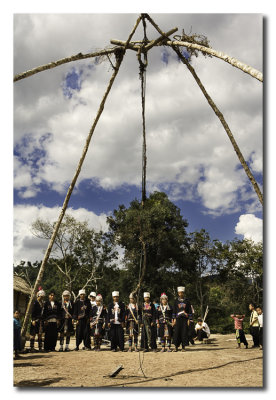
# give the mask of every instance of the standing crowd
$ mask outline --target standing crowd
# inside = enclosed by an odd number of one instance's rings
[[[79,290],[77,301],[72,302],[70,292],[66,289],[62,294],[62,301],[58,302],[53,291],[49,293],[48,300],[45,299],[46,295],[43,290],[39,290],[32,310],[30,330],[30,352],[35,351],[35,340],[37,335],[38,350],[48,352],[55,351],[59,334],[60,351],[69,351],[70,339],[75,330],[76,340],[76,346],[73,350],[78,351],[83,342],[83,350],[91,350],[100,351],[103,339],[109,340],[111,344],[111,351],[125,351],[125,332],[128,337],[128,351],[157,351],[157,340],[161,345],[161,352],[167,351],[171,352],[171,346],[174,345],[174,351],[178,351],[179,347],[184,351],[186,346],[193,344],[196,337],[201,341],[211,334],[208,326],[200,317],[195,325],[193,307],[184,295],[185,287],[181,286],[177,288],[178,295],[172,306],[168,302],[168,296],[163,292],[160,297],[160,304],[154,304],[150,299],[150,293],[146,291],[143,295],[144,300],[141,306],[137,304],[137,300],[132,293],[129,297],[129,301],[127,305],[120,300],[118,291],[112,291],[112,302],[106,307],[103,303],[102,295],[91,292],[87,299],[85,290]],[[16,322],[20,325],[18,316],[14,315]],[[42,338],[44,333],[44,345]]]
[[[168,304],[168,296],[163,292],[160,297],[160,304],[156,304],[150,300],[150,292],[144,292],[143,296],[144,300],[141,306],[137,304],[137,300],[133,294],[129,294],[129,302],[126,306],[120,299],[118,291],[112,291],[112,302],[106,307],[103,303],[102,295],[91,292],[87,299],[85,289],[79,290],[77,301],[72,302],[70,292],[66,289],[62,294],[61,303],[55,299],[55,293],[50,291],[47,301],[45,291],[39,290],[32,309],[30,332],[30,351],[35,352],[35,340],[37,336],[38,350],[48,352],[55,351],[59,335],[59,351],[68,351],[71,337],[75,331],[76,341],[76,346],[73,350],[78,351],[83,342],[82,349],[100,351],[103,339],[111,342],[111,351],[125,351],[125,332],[128,338],[128,351],[157,351],[157,343],[161,344],[161,352],[170,351],[173,343],[175,353],[181,348],[184,352],[186,346],[193,345],[195,339],[202,341],[210,336],[210,330],[204,319],[198,317],[196,325],[194,319],[194,310],[189,300],[184,296],[185,290],[184,285],[177,288],[178,295],[173,304]],[[253,347],[263,348],[263,315],[261,307],[256,307],[252,303],[248,306],[251,312],[250,319],[250,330],[253,340]],[[243,343],[247,349],[248,345],[243,328],[243,321],[246,315],[232,314],[238,347]],[[16,357],[21,346],[19,311],[14,312],[14,347]]]

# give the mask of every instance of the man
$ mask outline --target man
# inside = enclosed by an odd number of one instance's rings
[[[154,305],[150,300],[150,293],[145,291],[143,295],[144,301],[142,308],[142,326],[141,343],[141,347],[144,352],[149,352],[149,345],[153,351],[157,353],[156,334],[156,309]]]
[[[189,339],[188,326],[189,316],[192,315],[192,311],[190,301],[186,298],[184,298],[185,287],[180,285],[177,289],[178,297],[175,301],[173,309],[173,318],[174,334],[174,338],[175,352],[177,352],[180,344],[182,344],[182,351],[185,351],[185,347],[189,345]]]
[[[34,348],[35,338],[36,334],[38,337],[38,345],[40,353],[42,350],[42,336],[44,329],[42,317],[43,309],[45,300],[45,293],[42,289],[37,292],[37,298],[34,303],[33,305],[31,317],[30,336],[30,352],[34,352],[35,350]]]
[[[84,289],[80,289],[78,294],[80,298],[75,302],[73,312],[73,321],[76,321],[76,348],[73,350],[78,351],[79,347],[83,340],[84,345],[83,350],[91,350],[91,347],[89,331],[89,316],[91,309],[91,305],[90,301],[86,297],[86,293]]]
[[[55,292],[51,291],[49,295],[49,300],[46,301],[43,308],[42,316],[44,323],[45,331],[44,346],[44,350],[47,352],[55,351],[57,341],[58,333],[58,328],[60,324],[61,312],[61,307],[60,303],[55,300]]]
[[[250,303],[249,306],[249,310],[251,311],[250,320],[250,334],[252,335],[253,343],[252,348],[256,348],[259,347],[259,328],[258,315],[255,309],[255,305],[252,303]]]
[[[210,330],[206,322],[202,322],[204,321],[200,318],[198,318],[197,325],[196,323],[195,329],[198,341],[203,341],[204,338],[208,338],[210,335]]]
[[[73,305],[71,301],[70,302],[71,293],[67,290],[66,290],[62,293],[61,314],[61,321],[59,330],[60,334],[60,347],[59,352],[63,351],[64,337],[65,335],[66,339],[66,343],[64,351],[70,351],[69,349],[70,337],[71,333],[74,332],[74,328],[72,323]]]
[[[119,351],[124,351],[124,329],[123,331],[125,316],[125,306],[123,302],[119,301],[119,291],[113,291],[112,294],[113,302],[108,305],[107,318],[108,327],[110,328],[111,348],[112,351],[115,352],[117,351],[117,347],[119,347]]]
[[[91,311],[96,304],[96,292],[92,291],[92,293],[91,291],[88,297],[90,299],[91,309]],[[89,325],[89,327],[88,327],[90,338],[91,336],[91,340],[93,348],[94,349],[96,349],[95,345],[94,340],[93,330],[92,330]]]

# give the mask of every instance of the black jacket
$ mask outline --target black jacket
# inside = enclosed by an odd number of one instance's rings
[[[48,299],[44,304],[42,316],[43,320],[48,320],[52,318],[60,319],[61,317],[61,304],[57,301],[55,299],[54,304],[53,308],[51,304],[51,303]]]
[[[107,322],[110,323],[114,323],[115,321],[115,313],[114,306],[115,306],[114,302],[113,302],[108,305],[107,316]],[[118,322],[124,322],[125,318],[125,305],[123,302],[119,301],[118,303],[119,307],[118,316]]]
[[[179,298],[175,300],[173,310],[173,318],[176,319],[181,318],[185,318],[189,319],[192,314],[192,310],[190,302],[188,299],[181,299]]]
[[[161,309],[161,305],[160,304],[157,310],[157,319],[158,323],[165,323],[167,321],[171,322],[172,320],[173,308],[169,305],[167,305],[167,307],[165,311],[164,312],[164,316]],[[165,315],[165,319],[164,317]]]
[[[31,319],[33,321],[37,320],[41,320],[42,318],[42,314],[44,306],[44,301],[42,307],[40,304],[38,301],[39,300],[35,300],[32,310]]]
[[[82,300],[78,299],[74,304],[73,311],[73,319],[76,320],[82,319],[84,318],[88,320],[91,309],[91,304],[89,299]]]

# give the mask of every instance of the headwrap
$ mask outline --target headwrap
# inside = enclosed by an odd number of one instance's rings
[[[119,297],[119,291],[113,291],[112,293],[112,297],[116,297],[115,296]]]
[[[84,289],[80,289],[78,294],[81,295],[82,294],[86,294],[86,293]]]
[[[177,292],[185,292],[185,287],[184,286],[181,286],[177,287]]]
[[[148,297],[149,299],[150,297],[150,293],[148,292],[144,292],[143,295],[144,298]]]
[[[91,297],[96,297],[96,293],[94,292],[92,292],[88,295]]]

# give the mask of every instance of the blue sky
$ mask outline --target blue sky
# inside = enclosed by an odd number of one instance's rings
[[[205,228],[214,239],[230,240],[236,237],[249,237],[257,241],[262,239],[262,212],[257,196],[253,190],[222,127],[189,73],[170,49],[160,47],[150,51],[147,79],[146,116],[148,159],[148,193],[157,190],[165,191],[189,222],[189,231]],[[43,256],[45,243],[41,244],[31,235],[30,226],[36,217],[56,220],[85,141],[112,71],[109,61],[87,60],[59,67],[15,83],[14,100],[14,230],[15,234],[14,259],[36,259]],[[141,104],[137,62],[135,54],[127,53],[91,142],[90,148],[69,205],[76,218],[87,218],[92,226],[103,226],[103,219],[121,204],[129,205],[130,200],[141,197]],[[137,14],[61,15],[17,14],[14,19],[14,53],[15,73],[67,56],[106,47],[111,38],[126,39],[137,17]],[[218,59],[200,57],[190,60],[209,93],[223,113],[249,165],[262,189],[262,83]],[[262,71],[262,16],[258,14],[209,14],[161,14],[152,16],[164,31],[178,25],[180,34],[183,28],[207,35],[213,48],[220,50]],[[159,35],[149,28],[149,39]],[[142,31],[138,29],[136,39],[142,38]],[[101,35],[98,29],[99,25],[103,27]],[[89,22],[90,31],[84,29]],[[242,34],[246,25],[247,35]]]

